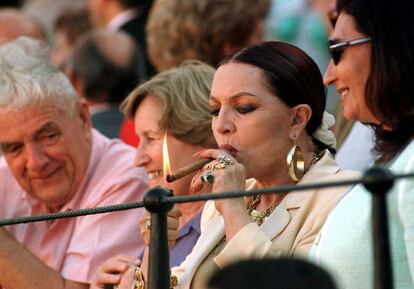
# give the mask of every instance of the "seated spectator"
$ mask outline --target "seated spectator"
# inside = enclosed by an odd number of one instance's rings
[[[66,10],[61,13],[57,18],[54,24],[53,39],[53,44],[51,54],[51,61],[58,66],[64,71],[65,66],[70,58],[72,54],[73,48],[76,40],[90,29],[90,26],[87,9],[79,9],[77,10]]]
[[[241,261],[228,266],[218,271],[212,276],[208,282],[207,289],[258,289],[256,288],[265,289],[335,289],[336,287],[332,277],[323,269],[303,260],[295,259],[279,258],[281,259],[269,259]]]
[[[77,92],[87,100],[90,110],[93,127],[111,139],[119,137],[120,126],[123,120],[123,116],[118,107],[120,103],[128,94],[143,78],[143,67],[140,61],[140,55],[132,38],[125,33],[118,31],[113,32],[101,29],[86,34],[76,43],[73,52],[69,76]]]
[[[163,176],[163,162],[162,145],[164,136],[167,135],[167,140],[170,163],[173,170],[180,168],[193,160],[191,155],[205,148],[212,148],[217,146],[211,128],[211,116],[208,101],[214,69],[207,65],[199,62],[192,61],[185,63],[179,67],[160,73],[134,90],[123,103],[123,110],[127,116],[134,118],[136,125],[135,129],[141,140],[136,157],[136,165],[144,167],[149,175],[149,182],[151,186],[160,185],[172,189],[175,195],[179,196],[192,194],[189,189],[194,173],[168,184]],[[179,221],[179,236],[171,252],[170,266],[178,266],[191,251],[200,234],[200,219],[203,202],[183,203],[177,205],[181,214]],[[127,281],[131,281],[135,266],[131,267],[130,264],[137,264],[136,260],[131,260],[124,256],[119,256],[106,262],[100,268],[94,285],[101,286],[105,283],[123,285]]]
[[[134,154],[134,150],[118,141],[112,141],[92,129],[86,101],[79,97],[64,74],[48,61],[47,49],[38,41],[24,37],[0,45],[0,125],[0,145],[3,155],[0,159],[0,218],[11,218],[23,215],[36,215],[109,205],[109,204],[139,201],[147,188],[146,175],[142,168],[136,168],[131,164]],[[37,288],[41,289],[88,288],[99,264],[111,256],[122,253],[133,254],[142,248],[142,240],[135,222],[141,211],[131,210],[120,212],[16,225],[0,229],[0,285],[4,288]]]
[[[370,126],[374,132],[374,141],[375,163],[389,169],[393,174],[405,174],[414,172],[414,84],[413,80],[414,70],[414,1],[366,0],[338,0],[336,6],[337,20],[328,45],[332,58],[325,75],[325,85],[333,85],[341,95],[342,109],[346,118]],[[372,218],[377,214],[372,205],[372,194],[361,184],[356,186],[342,199],[331,213],[312,251],[312,255],[317,262],[328,270],[336,280],[339,288],[344,289],[390,287],[388,288],[409,289],[414,288],[414,183],[412,178],[398,180],[386,194],[387,206],[390,257],[388,268],[392,268],[391,276],[387,276],[380,272],[381,276],[375,274],[374,251],[385,248],[375,246],[372,230]],[[390,280],[389,284],[380,285],[378,280]]]
[[[0,9],[0,42],[14,39],[20,36],[26,36],[40,39],[44,40],[45,38],[44,32],[42,28],[39,23],[23,12],[17,9],[9,8]]]

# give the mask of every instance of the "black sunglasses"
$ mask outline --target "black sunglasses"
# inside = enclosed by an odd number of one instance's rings
[[[344,42],[339,42],[335,40],[328,40],[328,46],[329,52],[334,63],[336,65],[339,63],[341,56],[343,52],[346,47],[352,46],[369,42],[371,41],[371,37],[363,37],[365,38],[361,38],[350,41]]]

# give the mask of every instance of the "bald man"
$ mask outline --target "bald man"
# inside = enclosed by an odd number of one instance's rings
[[[118,105],[143,78],[145,73],[142,58],[143,58],[142,51],[138,49],[133,39],[126,33],[119,31],[109,31],[105,29],[98,29],[84,35],[75,43],[69,75],[71,81],[79,94],[87,100],[90,110],[93,127],[111,139],[119,137],[119,132],[123,119],[123,114],[118,110]]]
[[[9,8],[2,8],[0,11],[0,41],[6,41],[15,39],[21,36],[26,36],[30,37],[44,40],[45,36],[42,27],[36,21],[26,14],[17,9]]]

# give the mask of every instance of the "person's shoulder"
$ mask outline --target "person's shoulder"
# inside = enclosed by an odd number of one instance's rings
[[[339,181],[358,179],[361,175],[361,173],[357,171],[347,170],[341,169],[336,163],[331,153],[325,152],[321,159],[316,164],[306,175],[306,179],[300,184],[322,183],[324,184]],[[330,211],[340,199],[350,191],[353,186],[351,185],[343,186],[323,188],[310,190],[306,202],[308,205],[321,212],[326,210],[326,212]]]
[[[119,123],[119,124],[123,121],[124,117],[124,115],[116,108],[110,108],[105,110],[99,111],[91,115],[91,119],[94,124],[98,124],[101,122],[112,122]]]
[[[120,30],[126,33],[134,39],[140,46],[144,46],[145,42],[145,29],[144,31],[145,23],[145,18],[135,17],[120,26]]]
[[[398,171],[414,167],[414,140],[413,140],[396,156],[395,157],[393,163],[392,161],[391,169],[397,171]]]
[[[352,170],[346,170],[341,168],[336,162],[333,155],[327,150],[322,153],[320,158],[312,168],[307,173],[304,178],[304,182],[323,182],[330,181],[341,180],[349,178],[355,178],[360,176],[361,172],[356,171]]]
[[[134,166],[135,149],[123,143],[119,140],[110,139],[95,131],[93,133],[93,142],[89,165],[83,184],[80,190],[83,191],[82,202],[90,207],[116,202],[129,202],[142,200],[143,195],[148,188],[147,176],[143,168]]]

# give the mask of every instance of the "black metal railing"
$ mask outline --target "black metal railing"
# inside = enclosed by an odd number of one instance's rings
[[[388,224],[386,194],[393,185],[395,181],[403,178],[414,177],[414,173],[400,174],[393,174],[386,168],[375,167],[366,171],[364,175],[360,178],[339,181],[298,185],[279,186],[271,188],[198,195],[192,196],[171,196],[170,190],[159,187],[153,188],[147,191],[142,202],[137,202],[94,208],[83,209],[36,216],[25,216],[0,220],[0,227],[5,226],[31,222],[36,222],[55,219],[74,217],[145,207],[151,214],[151,227],[149,261],[147,289],[169,289],[170,276],[167,231],[167,213],[175,203],[193,202],[229,198],[235,198],[260,194],[272,194],[315,189],[362,184],[372,193],[372,227],[374,255],[374,289],[393,289],[392,269],[388,231]]]

